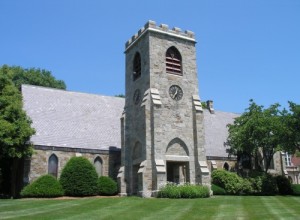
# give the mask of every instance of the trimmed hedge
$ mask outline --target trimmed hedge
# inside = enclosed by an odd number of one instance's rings
[[[30,184],[25,187],[21,192],[21,196],[24,197],[39,197],[48,198],[55,197],[59,197],[64,195],[63,189],[59,182],[51,175],[45,175],[40,177],[36,180]]]
[[[89,160],[83,157],[72,157],[67,163],[63,169],[60,178],[60,182],[64,190],[66,195],[71,196],[88,196],[97,195],[98,191],[97,182],[98,176],[94,167],[89,161]]]
[[[170,183],[168,183],[168,184],[159,190],[157,197],[160,198],[190,198],[188,199],[197,198],[206,198],[210,197],[210,190],[207,186],[195,185],[190,184],[178,185]]]
[[[300,196],[300,184],[292,184],[291,187],[293,192],[293,196],[294,195]]]
[[[114,180],[109,177],[105,176],[102,176],[98,178],[98,191],[99,195],[108,195],[108,196],[112,195],[116,195],[118,191],[117,184]]]

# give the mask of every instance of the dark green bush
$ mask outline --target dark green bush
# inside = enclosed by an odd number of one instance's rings
[[[188,199],[197,198],[205,198],[210,197],[210,191],[208,187],[207,186],[195,185],[190,184],[178,185],[171,183],[169,183],[159,191],[157,197],[162,198],[190,198]]]
[[[295,195],[300,196],[300,184],[292,184],[291,189],[292,187],[293,195]]]
[[[63,196],[64,194],[62,187],[58,181],[51,175],[45,175],[40,177],[36,180],[30,184],[25,187],[21,192],[21,196],[24,197],[40,197],[47,198]]]
[[[98,191],[99,195],[115,195],[118,191],[117,184],[114,180],[109,177],[105,176],[102,176],[98,178]]]
[[[221,188],[221,187],[214,184],[212,184],[211,189],[213,191],[213,195],[226,195],[226,193],[225,189]]]
[[[212,172],[212,183],[224,189],[225,189],[227,195],[228,194],[235,195],[240,194],[243,192],[244,180],[235,173],[229,172],[225,170],[216,170]]]
[[[94,167],[86,158],[82,157],[74,157],[69,160],[64,168],[63,168],[60,179],[60,182],[64,190],[66,195],[71,196],[86,196],[97,195],[98,191],[97,182],[98,176]]]
[[[277,183],[275,177],[270,174],[264,174],[261,178],[262,181],[261,192],[260,194],[263,195],[276,195],[278,192]]]
[[[289,180],[289,179],[284,176],[276,176],[276,180],[279,194],[284,195],[289,195],[293,194],[293,192],[291,184]]]

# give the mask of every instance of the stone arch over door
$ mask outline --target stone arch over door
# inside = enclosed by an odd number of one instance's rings
[[[166,149],[166,155],[170,155],[185,156],[189,156],[189,152],[188,148],[184,142],[179,138],[174,138],[174,139],[170,141]]]

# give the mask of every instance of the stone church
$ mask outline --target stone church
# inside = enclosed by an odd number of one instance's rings
[[[155,22],[149,20],[125,45],[126,66],[125,77],[126,90],[124,98],[95,95],[27,85],[22,86],[24,108],[33,122],[32,126],[36,129],[36,134],[31,138],[35,151],[31,158],[25,161],[23,182],[27,183],[32,181],[44,174],[51,174],[58,178],[67,161],[74,156],[82,156],[88,158],[94,165],[99,176],[103,175],[111,177],[118,181],[121,195],[137,195],[148,197],[155,195],[159,187],[169,182],[182,183],[190,183],[210,185],[210,174],[213,169],[237,170],[236,158],[228,155],[225,144],[228,133],[226,125],[232,122],[239,114],[218,111],[214,110],[212,101],[207,101],[207,109],[203,108],[199,97],[196,58],[195,37],[193,32],[189,31],[184,32],[177,28],[170,29],[164,24],[157,26]],[[274,157],[274,163],[273,172],[280,173],[285,169],[282,162],[285,157],[278,152]]]

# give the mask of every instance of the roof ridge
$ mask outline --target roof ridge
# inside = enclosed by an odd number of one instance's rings
[[[75,94],[90,95],[103,97],[107,97],[115,99],[124,99],[121,97],[113,96],[98,94],[94,93],[90,93],[78,91],[74,91],[61,89],[57,88],[47,87],[35,85],[26,84],[22,84],[21,86],[23,91],[23,87],[32,88],[36,88],[46,90],[51,90],[61,92],[63,92]]]

